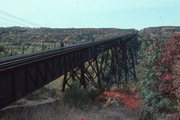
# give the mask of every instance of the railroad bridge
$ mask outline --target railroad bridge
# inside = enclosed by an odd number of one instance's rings
[[[80,87],[85,87],[92,86],[99,89],[104,89],[105,85],[107,88],[113,84],[121,84],[121,82],[132,80],[136,78],[135,67],[135,63],[137,59],[137,50],[138,46],[137,39],[137,34],[129,34],[124,36],[118,36],[89,42],[83,43],[76,45],[37,52],[7,57],[0,59],[0,109],[25,96],[42,87],[52,81],[63,75],[63,82],[62,91],[65,91],[65,87],[71,87],[72,81],[77,81]]]

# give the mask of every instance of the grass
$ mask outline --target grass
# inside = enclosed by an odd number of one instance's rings
[[[40,105],[33,107],[20,108],[12,109],[8,111],[4,112],[1,111],[0,114],[0,120],[82,120],[82,118],[88,118],[83,120],[138,120],[138,119],[135,112],[129,110],[123,109],[125,108],[120,108],[116,106],[112,106],[108,108],[104,109],[100,109],[100,108],[94,106],[93,108],[86,110],[78,108],[77,107],[66,104],[64,104],[60,102],[55,102],[55,103]]]
[[[135,111],[127,109],[120,105],[117,105],[115,102],[111,104],[104,108],[103,107],[103,103],[102,101],[98,101],[97,102],[96,97],[101,93],[95,89],[85,89],[87,90],[77,87],[79,86],[73,85],[75,86],[71,88],[67,88],[66,91],[61,99],[56,100],[56,102],[47,103],[43,104],[39,104],[34,106],[30,106],[13,108],[2,111],[0,111],[0,120],[84,120],[96,120],[138,120],[138,116],[137,111]],[[47,86],[42,89],[38,91],[35,92],[39,93],[34,95],[43,95],[48,96],[47,94],[48,92],[50,97],[52,91],[50,88],[53,88],[55,84],[53,82],[52,86]],[[28,99],[34,101],[34,97],[32,100],[30,95]],[[59,96],[54,97],[57,98],[61,96]],[[35,100],[36,98],[38,96],[35,96]]]
[[[86,107],[95,105],[95,99],[100,93],[101,92],[95,89],[84,89],[79,87],[75,85],[73,87],[66,89],[63,99],[63,102],[66,103],[67,103],[73,106],[84,108]]]
[[[79,111],[75,110],[76,109],[69,106],[62,104],[52,103],[54,104],[39,105],[34,107],[24,108],[13,110],[8,111],[7,113],[5,112],[2,114],[1,115],[0,120],[69,120],[76,119],[78,120],[78,118],[77,114],[79,114]]]

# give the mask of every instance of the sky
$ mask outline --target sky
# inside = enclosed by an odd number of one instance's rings
[[[142,29],[146,27],[159,26],[180,26],[180,0],[1,0],[0,5],[0,27],[20,26],[25,27],[40,27],[63,28],[120,28],[127,29],[129,28]]]

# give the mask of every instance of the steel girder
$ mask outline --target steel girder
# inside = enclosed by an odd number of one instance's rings
[[[120,36],[94,41],[68,47],[61,48],[57,49],[53,49],[40,52],[31,53],[27,54],[14,56],[0,59],[0,109],[23,97],[36,90],[40,88],[63,75],[64,75],[63,92],[66,86],[71,86],[70,81],[73,80],[79,80],[80,86],[83,86],[84,88],[89,85],[92,85],[97,88],[102,88],[102,82],[105,82],[107,85],[115,83],[119,84],[122,80],[130,80],[130,69],[133,68],[132,74],[133,74],[135,78],[135,72],[134,61],[136,57],[137,34],[128,34],[130,35]]]

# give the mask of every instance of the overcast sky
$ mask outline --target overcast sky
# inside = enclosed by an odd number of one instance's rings
[[[96,28],[132,28],[141,29],[145,27],[156,26],[180,26],[180,0],[1,0],[0,5],[0,27],[15,26],[38,27],[66,28],[89,28],[87,27]]]

